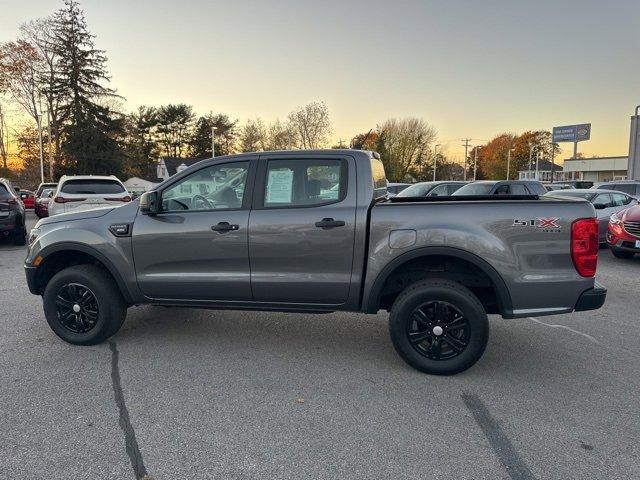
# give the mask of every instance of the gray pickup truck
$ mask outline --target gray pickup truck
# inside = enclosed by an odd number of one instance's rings
[[[598,226],[593,205],[583,200],[531,196],[387,197],[384,168],[377,153],[349,150],[254,153],[203,160],[160,184],[138,200],[120,207],[65,214],[40,220],[30,234],[25,269],[30,292],[43,297],[45,317],[53,331],[66,342],[83,345],[100,343],[120,330],[129,306],[144,304],[219,309],[242,309],[316,313],[342,310],[374,314],[382,309],[390,311],[389,323],[390,337],[399,355],[413,367],[431,374],[453,374],[471,367],[481,356],[489,338],[488,313],[510,318],[566,313],[600,308],[607,292],[594,282],[598,250]]]

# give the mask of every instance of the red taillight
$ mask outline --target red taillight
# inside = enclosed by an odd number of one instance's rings
[[[584,277],[591,277],[595,276],[597,265],[597,261],[599,246],[598,219],[593,218],[576,220],[572,225],[571,238],[571,253],[574,265],[578,273]]]
[[[129,196],[123,196],[125,197],[117,198],[104,198],[104,200],[111,201],[116,201],[129,202],[131,201],[131,197]]]
[[[67,198],[59,196],[57,196],[53,199],[55,203],[64,203],[73,202],[84,201],[87,199],[85,198]]]

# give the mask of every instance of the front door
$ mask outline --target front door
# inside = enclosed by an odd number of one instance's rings
[[[249,225],[249,245],[252,286],[254,300],[264,302],[330,305],[345,304],[349,294],[352,268],[355,228],[356,196],[355,165],[352,157],[311,157],[301,154],[295,157],[261,159],[256,179],[256,192]]]
[[[162,206],[160,213],[152,215],[138,214],[132,230],[134,260],[138,284],[144,295],[153,299],[166,299],[220,301],[251,301],[250,273],[248,251],[248,225],[250,201],[246,194],[250,170],[250,160],[205,166],[181,178],[161,191]]]

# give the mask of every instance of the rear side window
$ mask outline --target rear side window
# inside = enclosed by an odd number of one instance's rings
[[[386,175],[384,169],[383,163],[379,160],[372,158],[371,161],[371,165],[373,181],[374,194],[374,198],[379,198],[385,196],[387,193],[387,183]]]
[[[11,194],[3,184],[0,184],[0,200],[7,201],[7,200],[11,200],[13,197]]]
[[[303,160],[270,160],[267,165],[264,199],[264,207],[298,207],[323,205],[341,201],[346,196],[347,165],[345,160],[321,159]]]
[[[626,205],[631,202],[631,197],[621,194],[623,193],[617,194],[617,193],[611,195],[613,201],[613,205],[616,206],[622,206]]]
[[[114,194],[123,193],[125,190],[123,186],[118,182],[114,180],[70,180],[62,184],[61,193],[74,194]]]
[[[635,190],[635,185],[633,184],[626,184],[623,183],[619,184],[612,184],[608,186],[608,190],[609,189],[620,191],[628,194],[633,195]]]
[[[510,190],[510,194],[515,195],[527,195],[530,193],[529,192],[525,186],[520,184],[512,184]]]
[[[605,208],[609,208],[613,206],[610,195],[608,194],[599,194],[593,199],[592,203],[595,204],[600,204],[605,206]]]

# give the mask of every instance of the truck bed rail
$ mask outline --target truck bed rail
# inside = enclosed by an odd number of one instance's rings
[[[541,197],[537,195],[461,195],[457,196],[438,196],[416,197],[400,197],[398,196],[387,199],[390,203],[405,203],[428,202],[457,201],[502,201],[525,200],[537,200]]]

